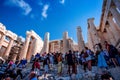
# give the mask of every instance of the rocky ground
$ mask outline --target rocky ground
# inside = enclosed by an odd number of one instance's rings
[[[95,66],[92,67],[92,71],[91,72],[89,71],[84,72],[82,68],[83,67],[79,65],[78,67],[77,65],[77,72],[79,73],[75,74],[77,75],[73,74],[71,76],[67,74],[67,67],[65,66],[63,66],[63,69],[62,76],[58,76],[57,73],[57,66],[54,66],[54,68],[50,70],[48,74],[47,74],[45,78],[43,74],[44,70],[43,71],[42,66],[40,72],[39,80],[101,80],[101,74],[103,74],[103,72],[101,71],[109,72],[110,76],[111,74],[114,79],[112,80],[120,80],[120,67],[112,68],[107,69],[109,70],[104,69],[100,70],[102,69],[99,69]],[[24,69],[27,71],[24,71],[29,73],[25,74],[25,76],[24,80],[28,80],[28,76],[30,72],[31,66],[31,65],[30,63],[27,67],[27,69]]]

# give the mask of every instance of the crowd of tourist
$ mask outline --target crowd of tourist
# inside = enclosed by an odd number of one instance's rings
[[[107,43],[109,42],[105,41],[104,45],[105,49],[103,49],[100,43],[94,45],[94,52],[87,47],[85,47],[85,49],[80,52],[78,51],[73,51],[69,50],[68,52],[64,53],[60,53],[56,52],[52,53],[46,53],[46,52],[41,55],[38,52],[35,56],[33,55],[32,54],[31,61],[32,66],[31,67],[31,71],[28,76],[29,80],[38,80],[38,78],[40,75],[40,71],[41,67],[43,67],[44,73],[43,72],[44,78],[48,72],[49,73],[50,70],[54,70],[55,66],[57,66],[57,73],[58,77],[62,76],[63,68],[63,64],[65,68],[66,66],[67,72],[65,73],[71,76],[72,74],[76,74],[78,73],[77,68],[78,65],[82,66],[84,72],[91,72],[92,70],[92,66],[96,66],[100,69],[103,70],[101,69],[107,70],[112,67],[119,67],[120,65],[120,49],[115,48],[113,45]],[[0,65],[0,80],[3,79],[8,80],[12,80],[9,78],[13,78],[11,79],[15,80],[20,74],[20,78],[23,79],[24,77],[22,71],[25,67],[26,69],[27,61],[26,59],[22,59],[21,61],[15,61],[15,62],[11,60],[4,63]],[[108,80],[112,77],[109,74],[108,77],[107,77],[104,75],[101,76],[102,80],[108,78]]]
[[[15,61],[15,62],[12,60],[7,60],[3,63],[0,65],[0,80],[3,80],[4,78],[8,78],[9,77],[15,79],[18,77],[19,74],[22,80],[23,79],[23,75],[22,71],[24,67],[25,69],[27,62],[27,60],[25,59],[20,60],[22,61]],[[8,80],[9,79],[7,79],[7,80]]]

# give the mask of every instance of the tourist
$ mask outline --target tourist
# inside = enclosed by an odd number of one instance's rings
[[[107,66],[108,68],[107,63],[104,57],[104,50],[103,52],[102,47],[100,43],[98,44],[96,44],[95,47],[96,55],[98,59],[97,60],[97,66],[100,68],[107,68]]]
[[[67,57],[68,53],[66,51],[65,55],[64,62],[65,67],[67,68],[68,63],[67,62]]]
[[[118,61],[116,59],[116,55],[118,55],[118,51],[117,50],[113,45],[107,43],[109,42],[105,41],[105,47],[107,50],[109,54],[109,56],[111,60],[114,64],[114,66],[118,66]]]
[[[15,78],[16,76],[15,72],[14,71],[15,66],[13,65],[15,65],[13,61],[14,60],[10,60],[7,67],[5,71],[7,75],[8,73],[10,77]]]
[[[27,64],[27,59],[23,58],[21,61],[22,66],[25,68]]]
[[[57,58],[58,64],[58,76],[61,76],[62,70],[62,55],[63,54],[59,53]]]
[[[40,71],[39,73],[40,69],[40,66],[39,59],[37,58],[34,64],[34,69],[35,73],[39,76],[39,75]]]
[[[52,53],[51,52],[49,57],[50,61],[50,69],[54,68],[53,67],[54,61],[54,57]]]
[[[107,65],[111,66],[111,63],[109,54],[107,50],[106,49],[102,51],[104,52],[103,55],[104,53],[104,57],[107,63]]]
[[[31,64],[35,59],[35,56],[33,55],[32,54],[30,61]]]
[[[80,55],[79,51],[74,52],[76,53],[76,57],[79,65],[80,63]]]
[[[35,57],[34,63],[33,61],[31,72],[32,71],[34,71],[34,67],[36,59]]]
[[[80,54],[83,67],[84,71],[85,72],[86,72],[87,64],[87,62],[85,58],[87,57],[85,53],[84,54],[84,50],[82,50],[81,54]]]
[[[46,77],[47,72],[48,74],[49,68],[50,61],[48,56],[46,56],[43,62],[44,72],[44,77]]]
[[[17,77],[19,74],[22,80],[23,78],[23,73],[22,75],[23,66],[21,62],[17,65]]]
[[[57,65],[58,64],[57,59],[57,53],[54,53],[54,64]]]
[[[33,71],[32,71],[29,76],[29,80],[38,80],[37,77],[36,73]]]
[[[96,61],[94,52],[93,51],[89,49],[90,50],[91,62],[92,62],[91,65],[94,66],[96,65]]]
[[[69,52],[67,56],[68,69],[68,74],[71,74],[71,70],[73,63],[72,55],[72,51],[70,49]]]
[[[77,55],[76,57],[74,53],[73,52],[72,58],[73,62],[72,69],[72,74],[77,74],[77,66],[78,62],[77,59]]]
[[[88,66],[88,70],[91,71],[92,69],[92,64],[91,51],[87,48],[89,47],[85,47],[85,52],[87,56],[86,57],[87,64]]]
[[[18,75],[17,76],[17,71],[16,71],[18,63],[18,61],[15,61],[15,64],[11,59],[8,65],[6,71],[5,69],[5,74],[3,75],[8,76],[9,74],[9,78],[10,77],[14,80],[15,80]]]
[[[36,59],[40,59],[40,54],[38,52],[35,56]]]

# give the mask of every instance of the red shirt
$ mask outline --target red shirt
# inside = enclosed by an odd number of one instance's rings
[[[35,62],[34,67],[40,69],[40,65],[39,62]]]

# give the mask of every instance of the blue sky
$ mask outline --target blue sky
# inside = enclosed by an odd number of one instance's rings
[[[87,19],[90,18],[94,17],[95,19],[95,25],[98,26],[99,26],[100,19],[101,15],[102,7],[103,0],[0,0],[0,22],[4,24],[8,30],[10,30],[20,36],[26,37],[26,31],[29,30],[34,30],[43,40],[45,32],[50,32],[50,40],[58,39],[62,39],[63,35],[63,32],[68,31],[69,35],[69,37],[72,37],[77,43],[77,39],[76,28],[77,26],[81,26],[83,32],[82,32],[85,42],[87,42]]]

